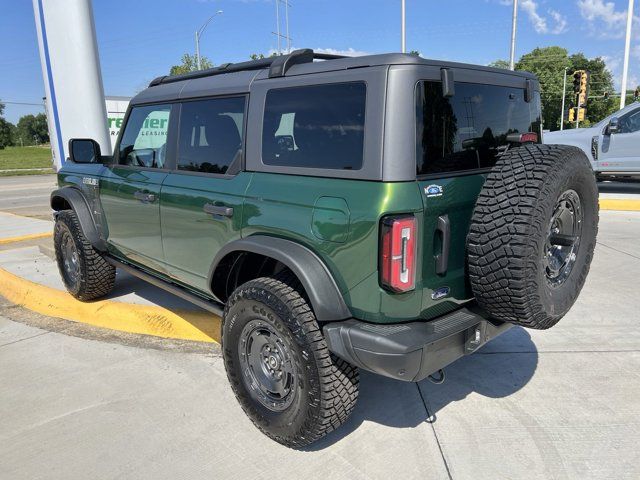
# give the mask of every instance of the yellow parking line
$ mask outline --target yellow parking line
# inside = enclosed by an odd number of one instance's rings
[[[44,232],[40,233],[30,234],[19,236],[7,238],[0,238],[0,245],[19,242],[29,240],[48,237],[52,236],[52,232]]]
[[[602,210],[634,211],[640,211],[640,200],[630,199],[622,199],[604,198],[599,200],[600,208]]]
[[[176,339],[206,342],[219,342],[221,319],[211,313],[185,310],[181,309],[171,310],[158,306],[130,304],[108,300],[81,302],[65,292],[29,281],[0,268],[0,294],[11,302],[41,314],[118,331]]]

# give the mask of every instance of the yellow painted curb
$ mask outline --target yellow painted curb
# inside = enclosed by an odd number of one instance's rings
[[[207,342],[219,342],[221,319],[212,313],[183,310],[172,311],[162,307],[123,303],[109,300],[82,302],[65,292],[26,280],[0,268],[0,293],[11,302],[41,314],[87,324],[94,326],[131,333],[151,335],[166,338]]]
[[[19,242],[29,240],[41,238],[51,237],[53,232],[46,232],[44,233],[29,234],[15,237],[5,238],[0,238],[0,245]]]
[[[630,199],[619,199],[605,198],[599,200],[600,208],[602,210],[634,211],[640,211],[640,200]]]

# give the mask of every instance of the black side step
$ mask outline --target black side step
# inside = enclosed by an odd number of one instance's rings
[[[121,261],[110,256],[105,256],[106,261],[114,266],[123,270],[134,276],[192,303],[221,317],[223,314],[224,306],[220,303],[207,299],[188,290],[176,284],[163,280],[144,271],[132,265]]]

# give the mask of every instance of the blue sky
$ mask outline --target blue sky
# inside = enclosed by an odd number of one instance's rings
[[[214,19],[203,36],[200,51],[216,64],[246,60],[254,52],[268,53],[276,48],[275,0],[94,0],[94,14],[106,95],[132,96],[156,76],[168,73],[170,66],[178,62],[184,52],[194,52],[194,30],[220,8],[225,12]],[[424,57],[482,64],[508,58],[511,23],[511,0],[407,0],[407,48],[418,50]],[[560,45],[572,52],[581,51],[590,57],[603,56],[616,77],[618,87],[622,68],[627,0],[520,0],[517,57],[536,47]],[[294,48],[307,47],[354,54],[400,51],[400,0],[290,0],[289,19]],[[31,0],[0,0],[0,99],[6,102],[40,103],[44,92]],[[640,7],[636,4],[629,87],[640,83]],[[43,111],[40,107],[7,104],[5,118],[15,123],[21,115]]]

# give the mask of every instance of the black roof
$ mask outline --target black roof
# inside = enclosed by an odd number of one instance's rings
[[[170,97],[178,98],[188,93],[190,95],[203,88],[214,89],[216,94],[235,93],[244,88],[247,92],[252,80],[268,71],[268,78],[285,76],[292,68],[291,73],[316,73],[357,68],[390,65],[425,65],[443,68],[460,68],[511,75],[527,78],[536,79],[534,75],[529,73],[454,62],[425,59],[413,54],[392,53],[350,57],[318,53],[310,49],[293,50],[290,54],[237,63],[227,63],[213,68],[172,76],[163,76],[155,78],[149,85],[149,87],[134,98],[131,103],[139,103],[165,100]]]

